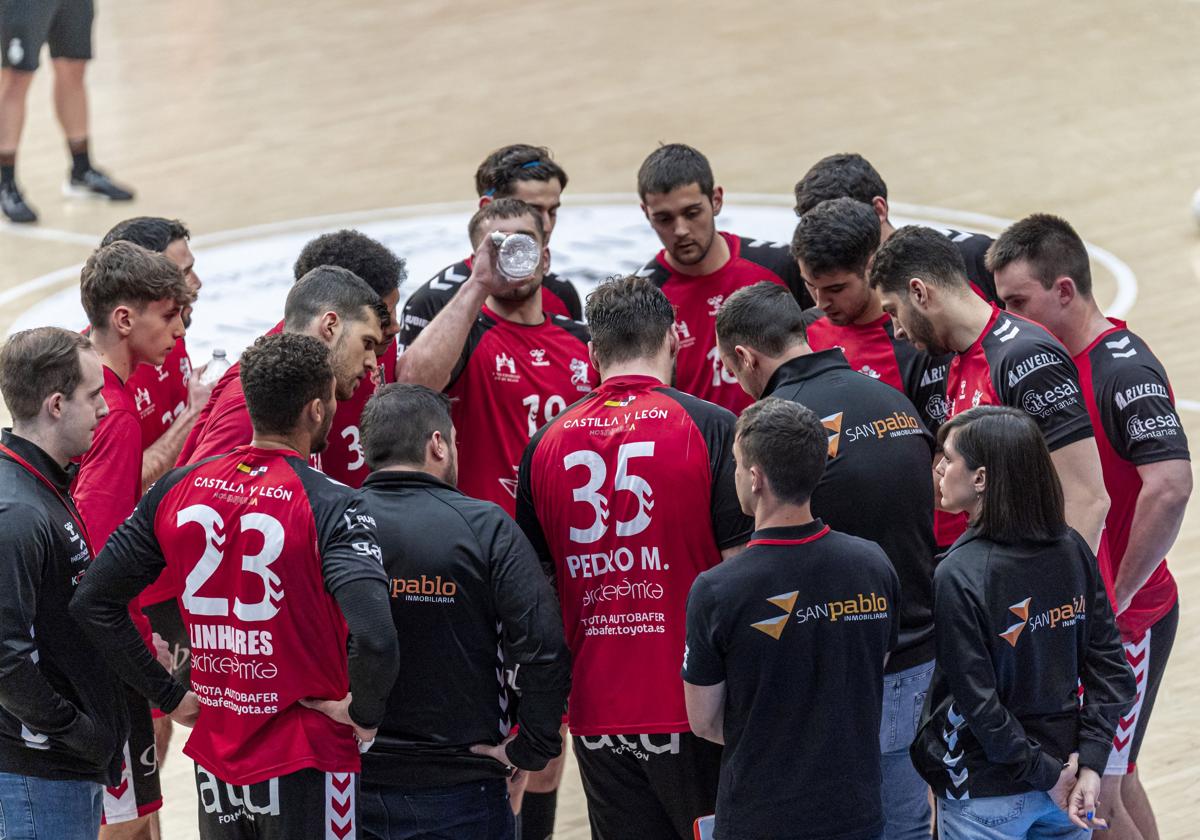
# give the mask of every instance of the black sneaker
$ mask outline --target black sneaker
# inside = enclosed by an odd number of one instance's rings
[[[36,222],[38,218],[36,212],[27,204],[15,182],[0,184],[0,208],[8,219],[15,223],[31,223]]]
[[[93,198],[101,198],[113,201],[128,201],[134,199],[134,193],[130,190],[115,183],[105,173],[93,168],[88,170],[79,176],[72,174],[63,187],[63,195],[70,197]]]

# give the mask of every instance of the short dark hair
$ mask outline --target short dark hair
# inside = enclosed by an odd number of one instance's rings
[[[293,267],[294,279],[299,280],[315,268],[324,265],[339,267],[350,271],[363,280],[381,297],[397,289],[406,278],[405,262],[380,242],[356,230],[344,229],[321,235],[305,244]]]
[[[887,198],[887,187],[879,173],[862,155],[855,153],[840,153],[825,157],[812,166],[794,187],[795,211],[798,216],[803,216],[821,203],[831,199],[847,197],[871,206],[875,197]]]
[[[453,424],[451,412],[452,400],[443,393],[421,385],[402,383],[391,383],[377,390],[364,407],[360,421],[361,438],[366,462],[371,471],[398,464],[420,464],[424,462],[426,445],[434,431],[439,431],[448,443],[451,439]]]
[[[312,270],[297,280],[287,295],[284,312],[285,327],[291,330],[303,330],[316,318],[328,311],[335,311],[343,321],[366,321],[364,310],[369,309],[379,317],[381,311],[385,311],[378,294],[363,280],[349,270],[334,266],[322,265]]]
[[[785,502],[799,505],[809,501],[825,470],[828,452],[828,435],[818,416],[810,409],[792,401],[769,397],[753,404],[743,411],[736,424],[736,436],[743,458],[743,469],[756,465],[765,475],[774,496]]]
[[[942,449],[951,432],[955,432],[955,449],[970,471],[986,468],[986,479],[980,512],[973,524],[984,537],[1002,543],[1045,542],[1060,538],[1066,528],[1062,487],[1043,435],[1034,421],[1024,412],[1008,406],[983,405],[970,409],[952,418],[940,427],[937,438]]]
[[[180,220],[157,217],[140,216],[127,219],[118,223],[106,234],[101,242],[101,247],[109,245],[117,241],[125,241],[132,242],[155,253],[162,253],[173,241],[190,239],[190,231]]]
[[[823,202],[801,217],[796,227],[791,246],[792,258],[804,261],[806,270],[813,276],[820,276],[835,271],[846,271],[865,277],[868,263],[880,244],[881,233],[878,219],[870,206],[851,198],[838,198]]]
[[[674,309],[664,293],[649,279],[633,275],[622,277],[614,277],[602,283],[587,296],[585,314],[589,326],[593,352],[598,362],[605,365],[650,357],[659,351],[675,322]]]
[[[1050,214],[1033,214],[1011,225],[989,248],[986,257],[987,268],[994,273],[1015,262],[1023,260],[1028,262],[1033,275],[1045,289],[1051,289],[1057,277],[1068,276],[1073,280],[1078,291],[1089,299],[1092,295],[1092,282],[1088,252],[1082,239],[1066,220]]]
[[[728,352],[738,345],[746,346],[772,357],[777,357],[799,342],[807,342],[806,333],[807,323],[802,310],[789,290],[782,286],[767,281],[763,281],[738,290],[723,303],[718,311],[716,322],[717,339],[722,350]]]
[[[240,356],[240,378],[253,428],[258,433],[279,434],[288,433],[295,428],[305,407],[314,399],[328,399],[332,394],[333,371],[328,347],[318,339],[307,335],[291,333],[280,333],[260,337]]]
[[[568,182],[567,175],[561,166],[553,160],[552,152],[548,148],[526,144],[512,144],[495,150],[481,163],[475,174],[476,193],[481,197],[488,196],[499,198],[511,196],[517,182],[534,180],[546,182],[557,179],[561,189],[565,189]]]
[[[872,287],[891,294],[907,295],[908,281],[915,276],[933,285],[951,289],[969,290],[965,263],[959,250],[946,236],[931,228],[915,225],[898,228],[876,251],[869,267],[869,280]]]
[[[117,241],[97,249],[88,259],[81,273],[81,301],[92,328],[99,329],[106,327],[105,322],[117,306],[126,305],[141,310],[148,304],[161,300],[169,300],[182,307],[192,302],[194,298],[179,267],[166,257],[128,241]]]
[[[24,422],[35,418],[40,411],[42,403],[53,394],[60,393],[71,399],[82,378],[82,371],[78,353],[91,348],[89,340],[80,333],[56,327],[39,327],[18,332],[12,335],[0,350],[0,392],[10,413],[15,420]]]
[[[545,244],[545,232],[541,213],[523,201],[513,198],[501,198],[486,204],[478,209],[471,218],[468,224],[468,233],[473,248],[477,248],[480,241],[480,229],[485,221],[500,219],[516,219],[528,216],[533,220],[532,228],[539,243]]]
[[[643,201],[649,193],[664,194],[695,183],[704,195],[711,199],[714,193],[715,181],[710,163],[703,154],[691,146],[676,143],[661,145],[644,160],[639,169],[637,179],[639,195]]]

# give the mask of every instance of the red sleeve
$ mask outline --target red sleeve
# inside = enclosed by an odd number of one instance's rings
[[[214,405],[207,422],[198,437],[187,463],[194,463],[209,457],[228,453],[238,446],[249,444],[253,438],[253,430],[239,378],[236,382],[231,382],[222,394],[218,403]]]
[[[82,458],[79,471],[73,486],[72,496],[88,530],[90,540],[97,553],[101,550],[111,534],[133,511],[141,495],[142,441],[140,424],[134,415],[126,411],[114,411],[102,420],[96,430],[92,445]],[[149,620],[140,612],[136,599],[129,604],[130,615],[150,650],[154,650]]]

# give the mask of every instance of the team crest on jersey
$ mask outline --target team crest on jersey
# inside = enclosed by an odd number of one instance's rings
[[[636,399],[636,395],[628,395],[618,400],[607,400],[604,404],[606,407],[617,408],[627,407],[629,405]]]
[[[676,320],[674,324],[674,328],[677,336],[680,342],[680,348],[687,348],[694,344],[696,339],[691,334],[688,326],[685,321],[680,320]]]
[[[862,374],[874,379],[881,379],[881,374],[868,365],[865,365],[858,371]]]
[[[545,359],[546,351],[543,349],[531,349],[529,352],[532,359],[532,365],[536,367],[545,367],[550,365],[550,362]]]
[[[268,465],[262,465],[255,467],[251,467],[243,463],[239,463],[237,467],[238,471],[252,478],[266,473],[268,469]]]
[[[716,317],[720,308],[724,301],[724,295],[717,295],[707,299],[707,303],[712,307],[708,314],[711,316]]]
[[[503,352],[495,355],[495,365],[494,378],[500,381],[509,382],[519,382],[520,378],[516,369],[515,358]]]
[[[137,388],[134,393],[135,405],[137,410],[141,412],[145,409],[151,407],[151,396],[147,388]]]
[[[587,392],[591,390],[588,380],[588,363],[583,359],[573,358],[569,364],[569,368],[572,375],[571,384],[576,386],[578,391]]]
[[[161,365],[156,365],[155,370],[158,375],[158,381],[161,382],[165,381],[169,375],[168,371]]]
[[[983,392],[980,390],[976,390],[972,398],[971,403],[972,408],[979,406],[983,395]]]

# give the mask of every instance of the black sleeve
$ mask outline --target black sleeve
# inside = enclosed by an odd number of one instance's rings
[[[403,348],[410,346],[446,304],[465,277],[461,278],[455,273],[458,265],[447,268],[423,284],[406,299],[400,319],[401,323],[397,339],[402,352]],[[456,283],[446,282],[447,273],[452,274]]]
[[[735,464],[733,453],[736,417],[732,412],[694,397],[672,390],[671,394],[687,412],[703,436],[708,449],[711,475],[710,524],[718,548],[723,550],[747,543],[753,530],[753,520],[743,513],[734,482]]]
[[[539,771],[562,750],[560,726],[570,688],[571,669],[559,605],[530,544],[513,521],[498,508],[490,507],[489,512],[493,519],[490,546],[492,596],[501,628],[501,642],[506,662],[517,666],[513,686],[521,697],[517,709],[518,735],[506,748],[510,759],[518,768]]]
[[[4,523],[0,531],[0,590],[5,594],[0,600],[0,707],[36,732],[57,736],[71,727],[78,713],[72,704],[57,693],[47,681],[36,664],[37,649],[31,634],[38,608],[38,597],[49,558],[54,549],[40,510],[18,503],[0,504],[0,520]]]
[[[115,530],[89,569],[71,601],[70,612],[96,646],[103,652],[122,679],[164,712],[172,712],[186,694],[186,688],[158,663],[130,618],[128,605],[144,589],[156,579],[166,564],[155,531],[156,511],[166,493],[189,472],[191,468],[181,468],[168,473],[151,488],[138,504],[131,516]]]
[[[318,550],[320,554],[323,578],[328,592],[334,595],[339,587],[357,579],[373,579],[388,584],[388,579],[382,567],[382,552],[377,541],[375,521],[368,508],[365,500],[358,491],[350,491],[305,465],[305,483],[318,482],[326,484],[310,493],[316,522]]]
[[[768,269],[778,276],[792,293],[802,309],[807,309],[815,305],[808,290],[796,260],[792,257],[787,243],[747,239],[741,238],[742,256]]]
[[[993,302],[1003,308],[1003,303],[999,298],[993,274],[986,266],[986,254],[993,240],[986,235],[954,230],[946,230],[946,235],[957,246],[964,261],[968,278],[989,302]]]
[[[569,317],[575,321],[583,321],[583,315],[582,304],[574,283],[556,274],[548,274],[544,282],[550,290],[562,300],[568,311]]]
[[[1103,776],[1107,764],[1118,719],[1130,709],[1134,701],[1137,688],[1133,673],[1126,659],[1120,635],[1106,590],[1095,559],[1085,541],[1077,534],[1073,534],[1093,586],[1092,607],[1087,618],[1087,648],[1083,658],[1080,678],[1084,689],[1078,736],[1079,766],[1091,768]]]
[[[1170,395],[1170,390],[1164,374],[1148,365],[1113,364],[1110,375],[1105,377],[1102,393],[1098,395],[1097,405],[1106,437],[1120,457],[1137,465],[1141,465],[1170,460],[1191,460],[1185,431]]]
[[[994,665],[989,654],[989,643],[993,632],[988,620],[986,604],[974,581],[949,555],[936,569],[934,577],[934,616],[936,651],[939,672],[945,676],[956,706],[991,763],[1015,766],[1013,782],[1027,781],[1035,790],[1050,790],[1064,765],[1028,736],[1022,725],[1000,701]]]
[[[398,647],[395,624],[392,619],[386,583],[370,578],[357,578],[339,585],[333,593],[349,627],[348,662],[350,690],[353,696],[348,715],[360,726],[369,729],[378,727],[385,715],[387,699],[395,683],[399,668]]]
[[[693,583],[687,600],[686,613],[686,639],[681,674],[683,680],[691,685],[706,686],[716,685],[726,680],[724,656],[724,644],[719,636],[718,625],[719,606],[708,582],[702,574]]]
[[[994,388],[1004,404],[1024,410],[1040,428],[1051,452],[1095,435],[1080,387],[1077,368],[1063,347],[1051,339],[1022,343],[1019,352],[1006,352],[992,372]],[[1029,329],[1032,325],[1023,322],[1018,325],[1021,330]]]
[[[546,578],[557,591],[555,562],[549,548],[541,523],[537,517],[532,485],[532,462],[538,445],[550,424],[546,424],[534,435],[524,452],[518,471],[516,510],[516,522],[532,546]]]

